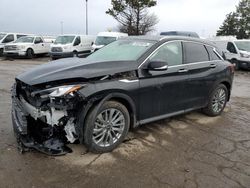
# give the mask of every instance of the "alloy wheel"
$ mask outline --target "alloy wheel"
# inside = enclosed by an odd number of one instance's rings
[[[222,88],[221,88],[217,90],[214,95],[212,102],[212,108],[215,113],[218,113],[223,110],[224,106],[226,102],[226,91]]]
[[[105,110],[98,114],[94,123],[93,135],[93,139],[94,143],[101,147],[108,147],[116,143],[122,135],[123,132],[125,128],[125,118],[123,114],[120,110],[114,108],[110,108]]]

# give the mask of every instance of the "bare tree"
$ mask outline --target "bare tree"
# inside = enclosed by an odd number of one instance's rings
[[[121,32],[125,32],[129,34],[130,35],[145,35],[145,34],[154,30],[154,26],[158,23],[158,19],[156,15],[154,14],[150,14],[148,10],[148,8],[149,8],[156,5],[156,1],[154,0],[113,0],[111,1],[112,5],[112,8],[105,12],[113,17],[120,23],[119,28]]]

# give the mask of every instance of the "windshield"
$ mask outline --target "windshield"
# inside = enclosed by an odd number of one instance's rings
[[[56,39],[54,44],[68,44],[72,43],[75,37],[76,36],[58,36]]]
[[[22,37],[18,39],[14,42],[17,43],[33,43],[34,39],[34,37]]]
[[[238,49],[244,51],[250,52],[250,41],[235,41],[235,43]]]
[[[116,41],[116,37],[112,37],[102,36],[97,36],[95,43],[97,45],[107,45],[115,41]]]
[[[2,40],[6,35],[7,34],[1,33],[0,34],[0,40]]]
[[[87,57],[87,60],[94,61],[134,61],[136,60],[148,50],[153,44],[152,42],[144,41],[136,41],[124,40],[121,40],[114,42],[104,47]]]

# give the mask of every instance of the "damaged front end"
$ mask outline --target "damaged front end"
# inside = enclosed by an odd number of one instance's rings
[[[85,98],[79,93],[77,91],[84,87],[84,85],[67,85],[56,87],[46,86],[46,88],[36,88],[17,80],[12,89],[12,118],[14,130],[21,151],[28,149],[35,149],[49,155],[63,155],[72,151],[65,145],[68,143],[76,143],[79,139],[79,132],[76,127],[77,121],[77,115]]]

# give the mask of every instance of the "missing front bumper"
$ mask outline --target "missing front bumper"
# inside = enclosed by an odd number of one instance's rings
[[[64,130],[47,125],[40,120],[36,120],[30,116],[29,112],[25,109],[25,105],[22,105],[22,102],[14,96],[12,98],[12,120],[14,132],[18,143],[18,147],[20,151],[28,151],[32,149],[39,151],[48,155],[55,155],[53,156],[64,155],[73,151],[70,148],[66,146],[67,142],[64,138],[65,138]]]

